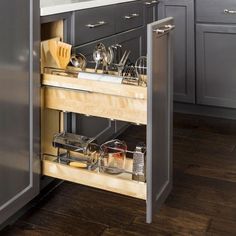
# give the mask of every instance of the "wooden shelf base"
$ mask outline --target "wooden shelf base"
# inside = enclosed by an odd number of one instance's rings
[[[132,180],[131,174],[127,174],[111,175],[103,173],[99,173],[95,171],[89,171],[84,169],[72,167],[64,164],[60,164],[51,158],[45,158],[42,162],[42,171],[44,175],[80,184],[112,192],[141,199],[146,200],[146,183],[138,182]]]

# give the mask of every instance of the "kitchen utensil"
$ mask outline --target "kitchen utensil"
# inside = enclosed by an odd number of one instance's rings
[[[107,63],[108,65],[112,64],[112,63],[114,59],[114,52],[112,47],[108,47],[107,56]]]
[[[68,164],[72,167],[81,168],[87,168],[88,167],[87,163],[82,162],[78,162],[72,161]]]
[[[73,134],[64,132],[62,133],[57,133],[53,138],[53,146],[56,148],[61,148],[66,150],[69,151],[77,152],[85,154],[87,151],[89,145],[93,142],[95,142],[96,141],[92,138],[89,138],[84,136]]]
[[[122,74],[123,78],[130,79],[136,79],[137,81],[137,75],[135,67],[133,63],[130,63],[130,64],[124,67],[123,72]]]
[[[138,58],[135,64],[136,73],[138,78],[139,78],[139,85],[147,85],[146,75],[147,73],[147,58],[146,56],[142,56]]]
[[[132,51],[125,51],[118,65],[117,64],[118,71],[118,75],[121,76],[122,74],[122,72],[126,63],[131,52]]]
[[[146,180],[146,146],[143,144],[145,143],[141,143],[137,145],[134,153],[133,154],[133,171],[132,178],[133,180],[145,182]]]
[[[60,38],[59,37],[55,37],[57,38],[54,38],[47,40],[41,42],[41,73],[44,73],[44,69],[47,67],[57,68],[61,68],[60,67],[59,61],[58,63],[57,60],[54,56],[50,49],[49,45],[51,41],[55,41],[55,43],[56,45],[59,40],[60,42]]]
[[[64,69],[66,68],[70,60],[71,55],[71,51],[72,45],[62,42],[58,42],[58,51],[57,49],[59,64],[60,62],[60,67]]]
[[[104,63],[104,59],[106,58],[106,49],[104,45],[105,44],[99,43],[95,48],[93,52],[93,58],[96,64],[95,68],[95,72],[97,72],[97,69],[100,63]],[[103,65],[104,67],[104,64]]]
[[[83,72],[86,68],[87,62],[86,58],[83,54],[79,53],[80,54],[72,54],[71,58],[70,59],[71,64],[75,67],[78,68],[80,68]]]
[[[106,52],[103,62],[103,72],[104,74],[108,74],[108,66],[111,65],[114,59],[114,54],[113,49],[112,47],[108,47],[108,51],[107,49]]]
[[[101,164],[100,168],[101,170],[111,174],[119,174],[124,172],[125,166],[126,155],[127,145],[123,142],[117,139],[115,139],[107,142],[101,145],[100,149],[101,151]]]

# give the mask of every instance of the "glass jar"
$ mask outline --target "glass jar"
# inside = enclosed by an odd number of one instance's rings
[[[117,139],[115,139],[107,142],[101,145],[100,150],[101,148],[101,158],[100,169],[110,174],[119,174],[123,172],[125,168],[126,155],[127,147],[126,143],[121,141]]]

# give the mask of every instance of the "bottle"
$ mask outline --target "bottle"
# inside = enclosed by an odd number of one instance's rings
[[[132,179],[136,181],[146,182],[146,147],[144,143],[139,143],[136,147],[135,151],[133,155],[133,170]]]

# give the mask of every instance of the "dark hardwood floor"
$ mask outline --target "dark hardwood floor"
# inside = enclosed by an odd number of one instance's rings
[[[156,213],[152,224],[148,225],[145,222],[145,202],[127,197],[66,182],[57,188],[23,216],[13,225],[6,228],[0,235],[26,236],[43,235],[64,235],[87,236],[91,235],[114,236],[122,235],[126,236],[171,235],[231,235],[236,236],[236,121],[179,114],[174,114],[174,188],[160,212]],[[120,137],[132,147],[139,141],[145,139],[145,127],[132,126]]]

